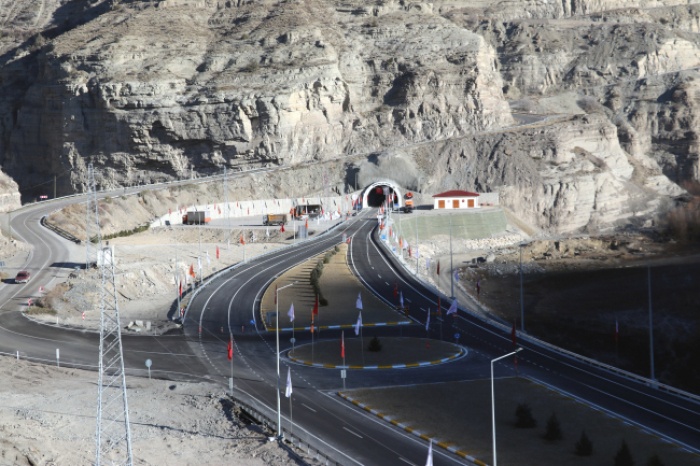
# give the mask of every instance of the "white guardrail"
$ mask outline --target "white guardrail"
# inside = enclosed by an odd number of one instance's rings
[[[696,403],[700,404],[700,396],[673,387],[615,367],[575,353],[551,344],[518,330],[517,336],[531,343],[558,353],[573,359],[616,374],[629,380],[679,396]],[[451,299],[436,287],[419,276],[405,264],[404,260],[396,254],[386,240],[382,240],[380,235],[379,243],[388,253],[393,255],[406,273],[411,275],[425,287],[449,303]],[[481,314],[459,305],[458,308],[467,314],[507,333],[511,331],[510,327],[498,321],[495,317],[488,314]]]

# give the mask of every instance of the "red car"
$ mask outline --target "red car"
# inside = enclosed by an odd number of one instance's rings
[[[14,280],[16,284],[17,283],[26,283],[28,282],[30,277],[30,273],[27,271],[19,271]]]

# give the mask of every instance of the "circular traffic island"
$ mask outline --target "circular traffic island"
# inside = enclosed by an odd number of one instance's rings
[[[293,361],[307,365],[331,368],[344,367],[351,369],[384,369],[427,366],[452,360],[466,354],[466,349],[453,343],[428,339],[394,337],[366,338],[361,342],[360,338],[353,337],[345,340],[345,359],[341,353],[341,340],[323,340],[318,342],[301,345],[288,352],[287,356]]]

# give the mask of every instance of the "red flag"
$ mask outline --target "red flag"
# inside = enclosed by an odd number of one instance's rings
[[[347,240],[347,244],[350,244],[351,240],[351,237],[348,237]]]
[[[398,288],[397,281],[395,280],[394,297],[397,297],[398,295]]]
[[[438,260],[437,269],[437,275],[441,274],[440,273],[440,263]]]
[[[342,332],[341,337],[341,357],[345,358],[345,351],[344,336],[344,332]]]
[[[179,285],[179,295],[181,298],[182,294],[182,283],[180,280]]]
[[[189,273],[193,278],[195,278],[195,274],[193,266],[193,264],[191,264],[191,267]]]
[[[308,228],[308,217],[305,222],[305,228],[309,229]]]
[[[412,257],[412,253],[411,248],[409,245],[408,252],[409,258],[411,258]]]
[[[232,361],[233,353],[232,343],[231,338],[228,343],[228,349],[227,347],[228,355],[228,359]]]
[[[285,232],[284,225],[285,224],[281,224],[280,232]]]
[[[516,333],[516,326],[515,321],[514,321],[511,333],[512,342],[514,347],[517,346]]]
[[[221,210],[219,207],[218,212],[220,214],[221,214]]]
[[[247,212],[247,214],[250,215],[250,210],[248,207]]]
[[[243,245],[245,245],[245,241],[242,235],[240,235],[240,243]]]
[[[313,309],[313,313],[314,315],[318,315],[319,302],[319,298],[317,295],[316,298],[315,304]]]
[[[170,208],[169,210],[169,214],[172,214],[172,210]]]
[[[219,259],[220,257],[220,253],[219,248],[220,247],[216,246],[216,258]]]

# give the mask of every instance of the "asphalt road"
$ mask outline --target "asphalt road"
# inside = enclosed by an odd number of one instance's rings
[[[253,261],[219,278],[197,296],[186,319],[184,334],[158,337],[124,336],[125,364],[128,374],[145,375],[144,359],[153,359],[154,375],[166,378],[207,379],[227,387],[229,377],[233,374],[235,395],[273,417],[276,407],[275,335],[263,331],[256,311],[263,292],[276,275],[340,242],[343,232],[352,237],[349,264],[370,290],[392,303],[394,282],[398,283],[418,325],[372,329],[380,335],[424,335],[425,310],[436,306],[437,298],[411,277],[378,244],[373,210],[363,214],[319,238]],[[345,402],[334,393],[343,387],[338,370],[297,365],[282,357],[282,392],[288,366],[292,370],[294,435],[326,446],[340,463],[365,465],[424,464],[427,443]],[[60,204],[76,202],[72,199],[26,209],[13,216],[13,229],[35,248],[24,266],[34,277],[27,285],[0,284],[0,352],[55,362],[55,348],[61,348],[61,362],[86,367],[97,366],[97,334],[33,323],[19,313],[40,282],[45,285],[73,270],[70,258],[76,258],[75,247],[37,224],[43,214]],[[587,401],[697,452],[700,448],[700,405],[642,385],[524,341],[519,372]],[[348,372],[347,388],[483,378],[489,375],[489,360],[513,350],[510,336],[462,312],[456,320],[442,324],[445,339],[459,331],[461,343],[470,350],[467,356],[454,362],[423,368]],[[435,448],[435,465],[464,464],[463,459]],[[515,372],[511,361],[498,363],[496,376],[508,376]],[[290,425],[289,401],[282,396],[283,427]],[[233,338],[235,353],[233,362],[228,361],[226,351],[229,334]],[[319,338],[339,338],[339,331],[323,330]],[[282,352],[291,347],[289,335],[282,333]],[[439,322],[432,323],[431,337],[440,338]],[[310,339],[310,335],[295,334],[299,344]],[[443,301],[443,313],[449,304]]]

